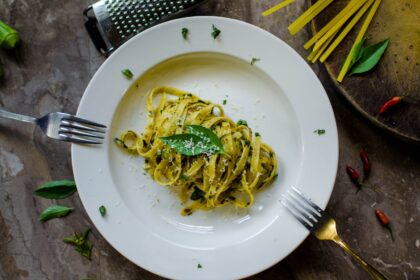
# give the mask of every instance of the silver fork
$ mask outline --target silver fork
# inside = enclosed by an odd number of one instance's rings
[[[101,144],[106,131],[106,126],[101,124],[80,118],[74,116],[66,113],[58,112],[48,114],[40,118],[36,118],[0,110],[0,117],[31,123],[38,125],[47,136],[54,139],[76,143],[85,144]]]
[[[372,279],[382,280],[386,280],[386,277],[365,261],[348,246],[339,236],[336,229],[336,223],[334,219],[329,216],[329,214],[324,211],[309,199],[303,195],[300,191],[293,187],[283,197],[281,202],[292,215],[314,235],[318,240],[329,240],[333,241],[341,247],[347,253],[357,261],[358,261],[365,270],[370,275]]]

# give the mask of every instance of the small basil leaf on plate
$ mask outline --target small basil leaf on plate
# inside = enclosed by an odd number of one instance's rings
[[[364,48],[361,49],[360,53],[360,57],[356,63],[353,66],[350,74],[359,74],[367,72],[377,65],[377,64],[387,48],[389,44],[389,39],[386,39],[383,41],[368,47]]]
[[[102,204],[99,208],[99,211],[102,217],[105,216],[106,212],[106,207],[103,205]]]
[[[57,180],[59,181],[54,181],[48,182],[44,184],[34,191],[34,194],[38,196],[50,199],[62,199],[70,196],[75,192],[77,191],[76,185],[74,181],[72,180]]]
[[[57,205],[52,205],[47,208],[40,214],[39,219],[41,221],[46,221],[53,218],[58,218],[67,216],[73,209],[65,206]]]
[[[223,154],[224,152],[224,148],[222,143],[218,136],[211,130],[200,125],[188,125],[187,128],[188,132],[197,136],[203,139],[203,142],[210,147],[210,151],[213,151],[213,153],[219,153]]]

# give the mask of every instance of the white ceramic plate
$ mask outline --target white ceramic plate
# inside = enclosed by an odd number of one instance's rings
[[[192,17],[168,22],[152,28],[133,38],[114,53],[99,69],[88,86],[78,109],[78,115],[107,125],[109,129],[104,145],[92,147],[72,145],[72,160],[75,178],[83,205],[96,227],[114,248],[136,264],[152,272],[169,278],[186,279],[225,279],[240,278],[260,272],[281,260],[296,248],[309,233],[286,212],[279,201],[282,193],[292,186],[298,187],[322,207],[326,206],[334,184],[338,157],[338,144],[335,120],[328,98],[319,80],[301,57],[282,41],[264,30],[240,21],[216,17]],[[198,94],[204,99],[221,104],[226,98],[225,113],[234,120],[245,119],[254,132],[259,132],[265,141],[276,151],[279,163],[279,177],[271,186],[257,195],[255,204],[248,210],[239,211],[231,206],[207,212],[197,212],[187,217],[181,216],[179,198],[167,188],[157,185],[142,171],[143,159],[127,155],[115,146],[113,139],[123,131],[130,129],[142,132],[146,122],[145,99],[149,89],[161,85],[172,86]],[[137,79],[128,80],[120,72],[126,68],[131,69]],[[210,35],[213,24],[223,32],[215,41]],[[183,27],[189,28],[189,40],[184,40],[180,34]],[[107,207],[107,215],[101,218],[98,208],[101,204]],[[326,129],[323,136],[313,132],[317,129]],[[253,57],[261,59],[253,65],[249,64]]]

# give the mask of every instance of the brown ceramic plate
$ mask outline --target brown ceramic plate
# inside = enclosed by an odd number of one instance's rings
[[[390,37],[390,44],[379,64],[369,73],[357,76],[347,76],[341,84],[337,82],[336,78],[360,28],[362,20],[357,24],[355,28],[341,43],[324,64],[329,74],[341,92],[356,109],[375,124],[405,139],[420,143],[420,9],[420,1],[383,0],[366,34],[366,44],[370,45]],[[349,0],[336,0],[313,21],[312,28],[314,32],[318,31],[336,15],[346,4]],[[394,96],[408,96],[402,103],[386,113],[379,115],[378,111],[381,105]],[[311,0],[312,4],[317,1]]]

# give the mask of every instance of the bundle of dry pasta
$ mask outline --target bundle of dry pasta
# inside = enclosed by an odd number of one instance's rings
[[[354,49],[362,40],[382,0],[349,0],[346,6],[328,23],[311,38],[304,46],[305,50],[312,47],[312,51],[309,55],[307,59],[313,63],[317,61],[324,62],[343,40],[346,36],[366,13],[368,13],[364,20],[351,49],[337,78],[337,82],[342,82],[351,65]],[[310,7],[292,23],[288,27],[290,33],[294,35],[335,0],[319,0]],[[267,16],[284,7],[293,2],[295,0],[286,0],[262,13]]]

